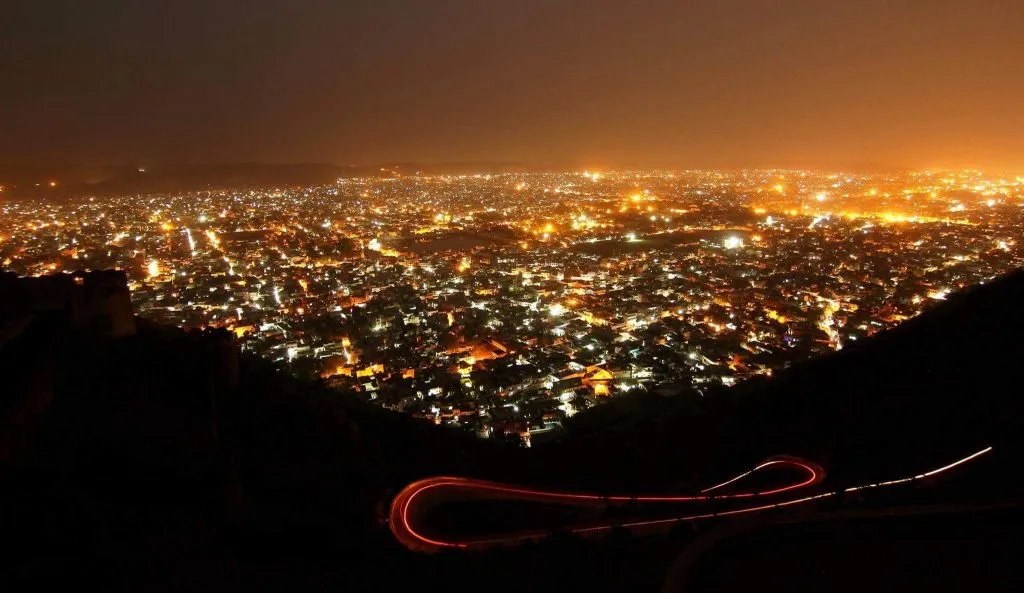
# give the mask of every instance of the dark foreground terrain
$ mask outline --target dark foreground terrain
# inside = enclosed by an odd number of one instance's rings
[[[769,381],[751,382],[709,396],[645,397],[619,399],[576,417],[564,441],[539,450],[508,449],[369,406],[345,394],[290,378],[261,360],[239,354],[227,333],[187,333],[140,323],[137,335],[107,341],[66,328],[59,316],[41,316],[17,332],[6,326],[0,359],[3,436],[0,463],[0,537],[5,541],[2,590],[49,590],[69,585],[81,590],[396,591],[658,591],[682,552],[689,568],[669,581],[670,590],[887,590],[886,579],[910,589],[1002,591],[1020,571],[1007,558],[1018,549],[1021,445],[1024,313],[1024,274],[1017,273],[966,294],[857,347],[794,368]],[[668,534],[640,538],[618,529],[602,540],[584,540],[558,533],[541,543],[474,553],[412,554],[393,541],[386,525],[387,505],[399,488],[418,478],[444,473],[551,487],[629,492],[681,492],[722,477],[722,466],[742,470],[771,455],[785,453],[818,461],[838,480],[876,479],[929,469],[990,444],[995,452],[985,463],[945,481],[796,514],[777,513],[752,522],[681,523]]]

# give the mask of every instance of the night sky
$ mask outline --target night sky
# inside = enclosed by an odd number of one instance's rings
[[[330,162],[337,163],[495,161],[611,166],[733,167],[750,166],[975,166],[1024,170],[1024,0],[32,0],[4,2],[0,36],[0,163],[17,164],[135,165],[174,162]]]

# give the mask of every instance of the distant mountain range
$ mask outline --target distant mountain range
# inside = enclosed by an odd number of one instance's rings
[[[388,176],[420,174],[461,174],[511,172],[531,172],[555,169],[554,165],[538,166],[516,163],[479,161],[456,163],[386,163],[369,166],[342,166],[326,163],[271,164],[259,163],[192,164],[128,167],[43,166],[20,166],[0,165],[0,186],[4,187],[3,197],[34,197],[60,199],[75,195],[99,195],[253,187],[282,187],[325,184],[344,177]]]
[[[278,164],[253,162],[206,164],[169,164],[154,166],[6,165],[0,163],[0,198],[39,198],[59,200],[74,196],[209,190],[218,189],[293,187],[331,183],[340,178],[426,174],[431,175],[449,174],[456,175],[490,173],[564,171],[585,168],[577,163],[528,163],[497,161],[467,161],[442,163],[397,162],[368,165],[337,165],[329,163],[306,163]],[[904,169],[863,163],[856,166],[836,169],[878,173],[894,173]]]

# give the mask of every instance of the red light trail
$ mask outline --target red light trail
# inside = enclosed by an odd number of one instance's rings
[[[550,491],[465,478],[439,476],[413,482],[400,491],[392,502],[389,517],[390,528],[397,540],[411,550],[431,552],[447,548],[467,549],[520,543],[545,537],[547,532],[518,533],[505,536],[466,541],[450,541],[426,537],[413,526],[417,513],[424,511],[423,498],[424,493],[443,494],[450,501],[473,500],[514,500],[578,506],[599,506],[616,502],[693,503],[769,497],[817,485],[824,479],[825,472],[819,465],[799,458],[779,457],[767,461],[731,479],[705,489],[696,495],[629,496],[625,495],[602,496],[597,494]],[[721,511],[699,513],[660,519],[571,528],[571,533],[586,534],[604,531],[620,526],[630,529],[670,524],[679,522],[737,515],[796,505],[834,496],[841,492],[824,492],[798,498]],[[764,491],[744,491],[718,495],[708,493],[725,487],[765,469],[781,466],[793,468],[806,474],[806,478],[787,485]],[[992,448],[988,447],[937,469],[907,477],[846,488],[841,493],[898,485],[929,478],[964,464],[990,452]]]

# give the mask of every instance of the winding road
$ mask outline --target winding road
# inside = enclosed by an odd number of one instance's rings
[[[794,457],[778,457],[772,458],[741,474],[692,495],[658,495],[650,496],[606,495],[545,490],[460,477],[439,476],[416,481],[403,488],[392,501],[389,516],[390,529],[400,543],[411,550],[423,552],[435,552],[444,549],[468,549],[517,544],[546,537],[550,530],[519,531],[513,533],[497,534],[480,539],[443,539],[438,536],[426,536],[420,523],[425,512],[440,504],[483,501],[520,501],[580,507],[602,508],[617,503],[658,503],[695,505],[717,503],[738,504],[734,508],[693,512],[668,518],[576,526],[569,529],[572,533],[584,535],[604,532],[618,526],[637,531],[646,528],[666,527],[674,523],[752,513],[796,505],[860,490],[889,487],[922,480],[945,472],[989,453],[993,447],[989,447],[927,472],[889,480],[849,487],[836,491],[815,491],[814,487],[822,483],[826,473],[818,464]],[[802,477],[790,483],[763,490],[750,489],[732,490],[753,475],[768,469],[788,469],[798,471]],[[807,491],[807,495],[791,498],[797,490]]]

